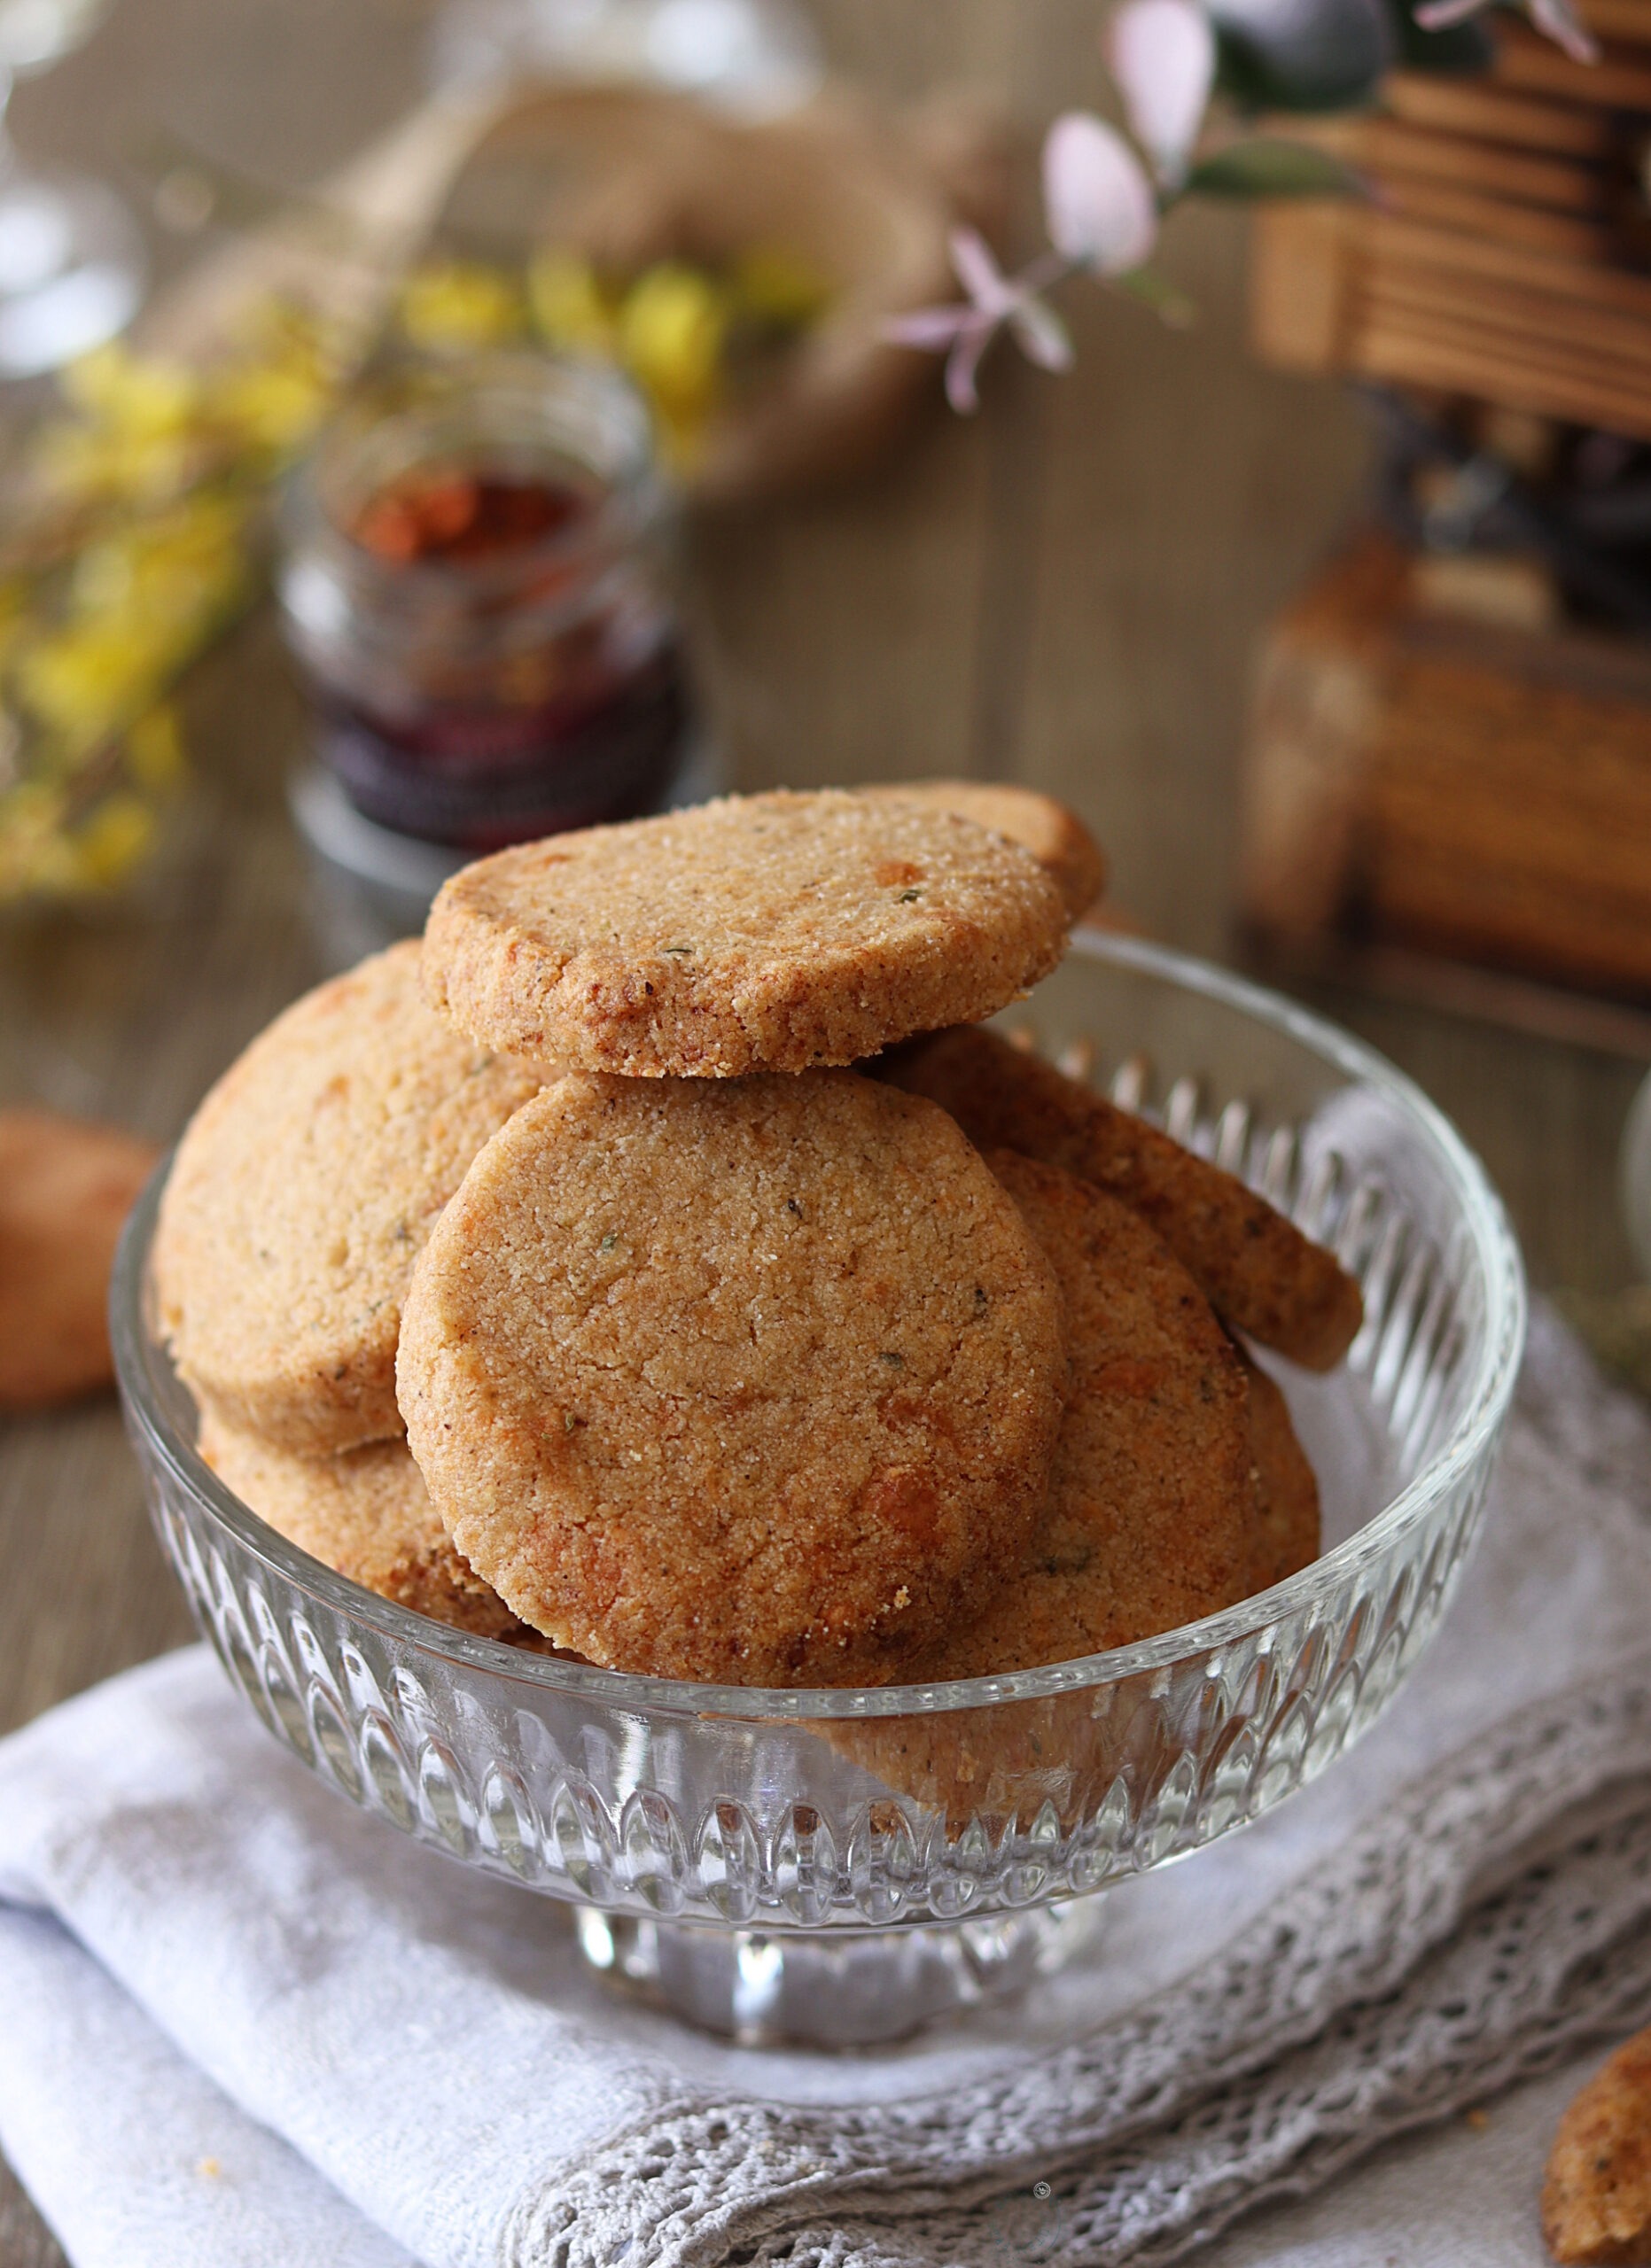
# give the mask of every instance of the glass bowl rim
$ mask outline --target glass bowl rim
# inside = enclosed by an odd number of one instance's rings
[[[110,1284],[110,1338],[128,1425],[178,1482],[245,1550],[339,1614],[458,1669],[476,1669],[628,1713],[765,1722],[837,1720],[930,1714],[1031,1700],[1105,1686],[1224,1649],[1337,1593],[1420,1522],[1487,1449],[1510,1404],[1524,1340],[1526,1302],[1522,1256],[1500,1201],[1481,1164],[1447,1118],[1409,1078],[1375,1050],[1298,1004],[1211,964],[1144,940],[1081,928],[1072,936],[1070,953],[1164,980],[1268,1024],[1402,1107],[1444,1155],[1486,1285],[1484,1338],[1456,1425],[1413,1480],[1356,1531],[1293,1576],[1218,1612],[1121,1648],[1018,1673],[873,1688],[769,1688],[718,1685],[629,1673],[537,1654],[454,1628],[378,1596],[289,1543],[230,1492],[170,1418],[166,1402],[184,1390],[144,1321],[148,1254],[171,1154],[158,1165],[124,1228]]]

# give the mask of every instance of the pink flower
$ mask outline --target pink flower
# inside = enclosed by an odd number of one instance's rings
[[[1209,101],[1216,70],[1216,43],[1210,20],[1196,0],[1125,0],[1108,24],[1102,43],[1133,134],[1150,158],[1159,181],[1172,189],[1180,184]]]
[[[1046,221],[1051,243],[1067,263],[1104,276],[1124,275],[1141,267],[1151,251],[1157,234],[1158,213],[1153,189],[1137,158],[1115,129],[1093,114],[1070,112],[1055,120],[1043,144],[1042,168]]]
[[[1600,48],[1569,0],[1528,0],[1528,12],[1532,24],[1577,62],[1591,64],[1600,61]],[[1427,0],[1414,10],[1415,21],[1424,31],[1445,28],[1481,12],[1489,0]]]
[[[950,245],[954,267],[969,297],[967,303],[920,309],[884,322],[880,334],[891,342],[946,354],[946,391],[953,408],[962,414],[977,408],[977,373],[981,359],[1000,329],[1007,327],[1028,357],[1045,369],[1063,370],[1071,367],[1074,354],[1061,317],[1037,295],[1042,276],[1036,267],[1019,278],[1004,276],[986,243],[973,229],[961,229],[953,232]]]

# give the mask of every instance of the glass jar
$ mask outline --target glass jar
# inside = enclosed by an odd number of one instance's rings
[[[471,855],[569,827],[632,817],[662,803],[681,763],[689,714],[679,630],[667,579],[670,508],[655,469],[647,411],[626,381],[601,366],[527,356],[497,357],[401,377],[356,401],[331,429],[289,496],[280,594],[288,638],[314,692],[317,756],[358,812],[380,827]]]

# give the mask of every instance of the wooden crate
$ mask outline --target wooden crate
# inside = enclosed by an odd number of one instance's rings
[[[1256,932],[1276,945],[1419,950],[1651,1005],[1651,650],[1571,632],[1523,633],[1429,616],[1413,601],[1409,556],[1384,538],[1369,536],[1330,568],[1273,625],[1259,667],[1243,784],[1242,909]]]
[[[1365,174],[1375,192],[1373,203],[1278,205],[1258,214],[1251,269],[1252,335],[1261,359],[1295,371],[1344,374],[1472,399],[1651,440],[1651,251],[1631,173],[1651,132],[1651,0],[1598,0],[1591,12],[1606,44],[1599,66],[1576,65],[1522,23],[1498,29],[1496,66],[1486,79],[1460,80],[1399,72],[1386,82],[1380,113],[1283,122],[1279,128],[1330,150]]]

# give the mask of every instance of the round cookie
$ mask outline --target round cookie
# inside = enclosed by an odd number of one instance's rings
[[[1359,1287],[1328,1251],[1315,1244],[1257,1192],[1155,1127],[988,1030],[956,1029],[934,1035],[892,1056],[878,1075],[942,1104],[982,1147],[1001,1146],[1047,1161],[1093,1182],[1137,1211],[1187,1268],[1225,1322],[1312,1370],[1328,1371],[1345,1355],[1363,1320]]]
[[[1152,1231],[1127,1207],[1061,1169],[998,1150],[987,1161],[1012,1195],[1055,1268],[1064,1301],[1071,1379],[1047,1503],[1017,1574],[988,1596],[983,1610],[923,1659],[927,1675],[956,1678],[1031,1668],[1133,1643],[1233,1604],[1251,1589],[1259,1511],[1246,1371],[1195,1282]]]
[[[402,1441],[372,1443],[330,1458],[308,1459],[277,1449],[207,1417],[201,1426],[199,1453],[234,1495],[286,1540],[353,1581],[415,1612],[478,1635],[508,1640],[533,1635],[491,1588],[474,1573],[441,1526],[412,1457]]]
[[[1078,921],[1101,898],[1108,876],[1108,863],[1101,846],[1076,813],[1055,799],[1017,785],[944,779],[928,779],[862,788],[854,792],[876,799],[894,799],[953,812],[1025,846],[1056,882],[1071,920]]]
[[[1248,1591],[1266,1589],[1313,1562],[1321,1549],[1320,1503],[1315,1473],[1295,1433],[1288,1404],[1279,1385],[1240,1348],[1249,1385],[1251,1450],[1259,1481],[1260,1515]]]
[[[456,1035],[424,1006],[417,989],[418,947],[412,942],[376,956],[299,1000],[257,1037],[205,1099],[181,1142],[163,1199],[153,1256],[160,1322],[182,1374],[201,1403],[224,1421],[302,1455],[326,1454],[402,1432],[393,1378],[401,1297],[428,1230],[483,1143],[549,1076],[543,1068],[493,1055]]]
[[[684,812],[557,836],[502,851],[460,871],[440,891],[426,927],[423,973],[431,1006],[481,1042],[601,1073],[720,1077],[853,1062],[908,1034],[977,1019],[1008,1003],[1056,964],[1069,922],[1058,887],[1027,850],[948,811],[825,790],[728,797]]]
[[[645,1082],[571,1075],[521,1110],[480,1153],[421,1256],[405,1306],[398,1373],[409,1444],[454,1542],[518,1614],[561,1645],[620,1669],[750,1685],[884,1682],[949,1625],[964,1596],[1016,1565],[1046,1491],[1065,1375],[1059,1297],[1050,1270],[1013,1203],[945,1112],[845,1072],[723,1082]]]
[[[1063,1170],[1001,1151],[989,1155],[1055,1265],[1066,1309],[1071,1381],[1047,1503],[1017,1569],[977,1591],[969,1613],[907,1673],[914,1679],[955,1679],[1029,1670],[1131,1643],[1236,1602],[1253,1588],[1258,1514],[1248,1384],[1241,1360],[1188,1273],[1131,1209]],[[863,1720],[827,1728],[830,1744],[893,1788],[943,1811],[954,1831],[977,1816],[993,1830],[1024,1806],[1032,1785],[1068,1824],[1085,1815],[1121,1767],[1118,1726],[1082,1688],[995,1708]]]
[[[116,1128],[92,1124],[38,1108],[0,1108],[0,1410],[41,1406],[83,1394],[106,1383],[113,1371],[106,1318],[111,1267],[122,1223],[157,1161],[155,1147]]]

